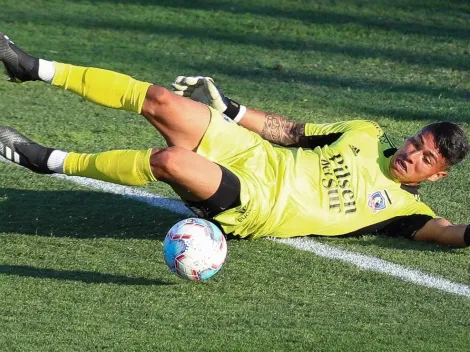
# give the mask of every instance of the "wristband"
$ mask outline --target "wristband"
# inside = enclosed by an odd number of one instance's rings
[[[464,241],[467,246],[470,246],[470,226],[469,224],[466,228],[466,229],[464,233]]]
[[[239,103],[228,98],[226,98],[228,101],[227,107],[225,111],[223,113],[228,117],[234,121],[234,122],[239,123],[246,113],[247,109],[246,107],[240,104]]]
[[[247,109],[245,106],[241,105],[240,106],[240,110],[236,117],[232,120],[238,124],[242,118],[243,118],[246,113]]]

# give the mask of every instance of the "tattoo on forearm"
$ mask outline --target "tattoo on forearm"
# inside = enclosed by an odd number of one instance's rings
[[[265,113],[265,120],[261,136],[267,140],[279,145],[284,146],[295,146],[299,141],[300,137],[304,135],[305,131],[305,124],[286,120],[286,119],[279,115],[270,113]]]

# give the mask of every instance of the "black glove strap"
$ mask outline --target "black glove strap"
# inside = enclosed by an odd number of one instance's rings
[[[228,101],[227,108],[224,112],[225,115],[231,119],[235,119],[240,111],[240,107],[241,105],[237,102],[234,101],[229,98],[225,97]]]

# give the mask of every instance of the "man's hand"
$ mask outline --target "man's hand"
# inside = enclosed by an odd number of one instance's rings
[[[193,76],[178,76],[175,81],[171,84],[173,88],[172,89],[174,93],[184,97],[187,97],[195,101],[197,101],[210,106],[223,113],[226,111],[230,100],[225,97],[221,89],[216,86],[214,81],[211,77]]]

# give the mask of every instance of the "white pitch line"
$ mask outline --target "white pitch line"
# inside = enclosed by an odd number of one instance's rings
[[[418,270],[408,268],[405,266],[389,262],[378,258],[365,255],[326,245],[318,242],[309,237],[297,238],[269,238],[273,241],[291,246],[297,249],[311,252],[321,257],[335,260],[339,260],[359,267],[366,270],[378,272],[406,281],[419,285],[470,298],[470,286],[453,282],[440,276],[428,274]],[[144,202],[152,206],[162,208],[181,215],[189,216],[193,214],[186,208],[182,202],[174,199],[170,199],[133,187],[118,185],[101,181],[80,177],[72,177],[54,173],[53,177],[70,181],[85,187],[123,196],[129,198]],[[1,163],[7,160],[0,157]]]
[[[52,174],[50,177],[71,181],[79,185],[94,189],[101,190],[108,193],[116,194],[143,202],[155,207],[162,208],[181,215],[191,215],[192,213],[184,205],[181,201],[160,196],[153,193],[147,192],[135,187],[124,186],[87,178],[74,176],[69,176],[62,174]],[[2,162],[18,166],[18,165],[5,158],[0,155],[0,162]]]
[[[389,262],[378,258],[365,255],[326,245],[313,240],[310,238],[302,238],[290,238],[286,239],[276,238],[270,238],[276,242],[283,243],[298,249],[315,253],[316,255],[330,259],[338,260],[355,265],[363,269],[386,274],[397,278],[406,281],[423,286],[436,289],[470,298],[470,286],[453,282],[447,279],[435,275],[431,275],[418,270],[408,268],[402,265]]]
[[[109,193],[115,194],[134,199],[148,204],[152,206],[162,208],[181,215],[194,215],[181,201],[164,197],[139,189],[135,187],[125,186],[110,183],[87,178],[74,176],[68,176],[61,174],[53,174],[52,177],[71,181],[79,185]]]

